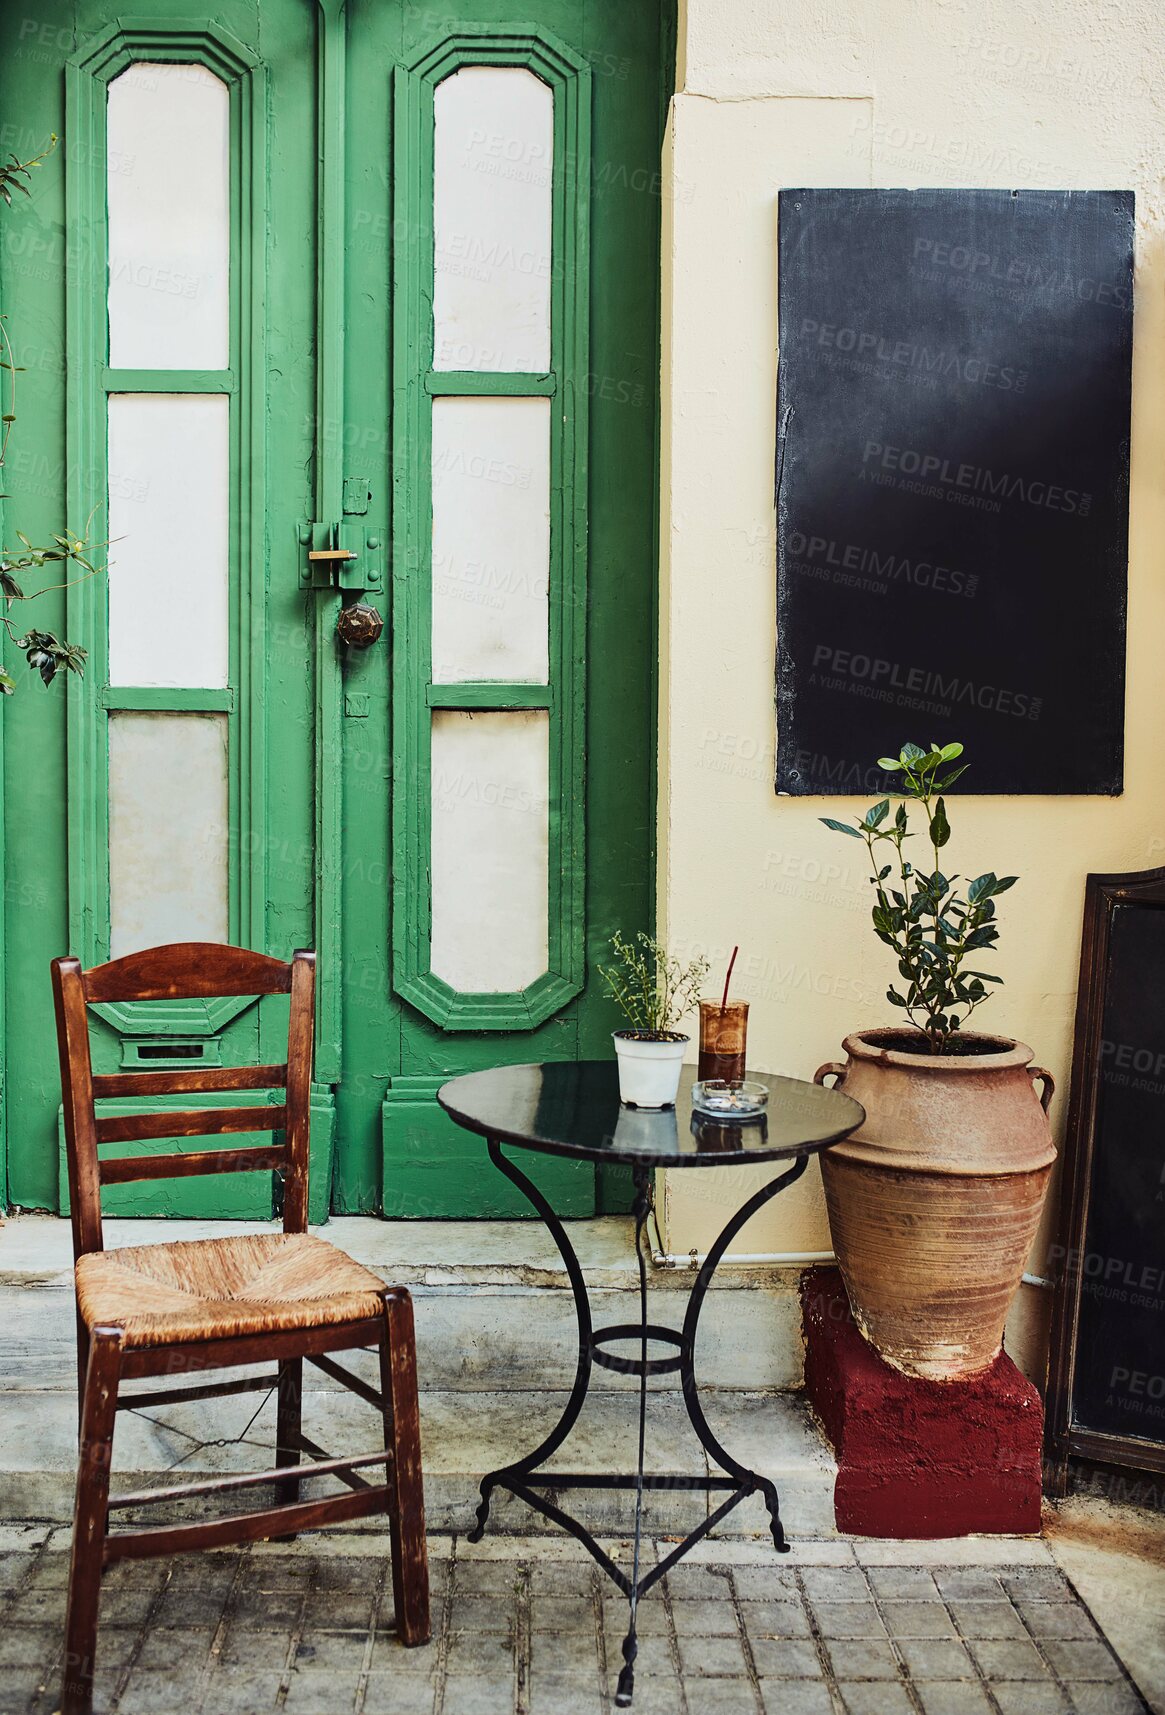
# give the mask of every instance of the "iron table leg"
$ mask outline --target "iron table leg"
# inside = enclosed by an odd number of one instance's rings
[[[773,1482],[748,1471],[734,1460],[711,1430],[700,1404],[694,1370],[695,1346],[703,1303],[715,1272],[729,1245],[752,1216],[780,1191],[800,1178],[807,1166],[807,1157],[799,1156],[787,1172],[754,1195],[726,1225],[706,1256],[691,1292],[685,1317],[681,1350],[681,1384],[689,1419],[703,1447],[722,1468],[751,1490],[759,1489],[765,1499],[775,1548],[783,1554],[789,1550],[780,1517],[778,1492]]]
[[[592,1366],[592,1324],[588,1294],[580,1265],[561,1221],[538,1187],[511,1161],[502,1155],[499,1144],[491,1138],[488,1143],[489,1154],[496,1167],[521,1190],[538,1212],[555,1241],[564,1263],[572,1289],[578,1325],[578,1353],[574,1383],[567,1404],[559,1421],[534,1451],[525,1457],[486,1476],[480,1484],[480,1498],[475,1526],[468,1536],[470,1542],[480,1541],[487,1521],[492,1491],[499,1484],[509,1487],[512,1480],[520,1483],[557,1450],[577,1421],[587,1394]]]
[[[634,1685],[634,1664],[637,1654],[637,1608],[642,1585],[640,1577],[644,1483],[647,1382],[649,1376],[647,1353],[648,1330],[647,1309],[647,1275],[643,1241],[646,1219],[651,1206],[650,1170],[636,1167],[634,1171],[634,1190],[635,1243],[638,1273],[640,1313],[639,1409],[638,1442],[635,1493],[635,1522],[632,1571],[630,1579],[628,1631],[622,1645],[623,1665],[618,1677],[615,1701],[616,1707],[625,1708],[631,1705]]]
[[[629,1627],[622,1646],[623,1664],[618,1677],[615,1704],[622,1709],[632,1704],[637,1643],[637,1609],[640,1598],[745,1498],[759,1491],[767,1505],[775,1548],[788,1552],[775,1483],[743,1467],[730,1455],[709,1426],[700,1403],[695,1375],[695,1347],[703,1304],[714,1275],[734,1237],[761,1207],[804,1174],[808,1157],[798,1156],[786,1171],[751,1197],[725,1226],[701,1265],[689,1299],[681,1334],[648,1323],[645,1223],[652,1204],[652,1169],[634,1168],[634,1216],[640,1321],[595,1331],[582,1270],[562,1222],[536,1185],[504,1154],[492,1138],[487,1145],[492,1162],[526,1195],[554,1238],[570,1279],[578,1326],[578,1357],[572,1390],[559,1421],[530,1454],[483,1477],[471,1543],[481,1540],[495,1487],[504,1487],[580,1540],[629,1601]],[[630,1577],[615,1565],[586,1528],[552,1500],[537,1494],[529,1484],[536,1471],[563,1443],[581,1414],[600,1340],[637,1338],[639,1359],[619,1359],[598,1349],[599,1363],[639,1377],[638,1449],[635,1472],[625,1475],[557,1472],[542,1481],[558,1491],[591,1488],[631,1490],[635,1496],[633,1559]],[[647,1379],[651,1374],[678,1372],[687,1414],[701,1446],[727,1475],[659,1477],[645,1473]],[[644,1576],[641,1569],[644,1492],[656,1488],[701,1491],[729,1490],[728,1497]],[[679,1348],[675,1358],[648,1360],[648,1342],[662,1339]]]

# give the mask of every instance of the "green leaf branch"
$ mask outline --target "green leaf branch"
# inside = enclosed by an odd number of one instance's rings
[[[12,602],[31,600],[54,591],[64,590],[104,570],[93,562],[97,551],[108,546],[107,542],[96,544],[91,540],[93,514],[81,536],[70,530],[52,536],[49,546],[37,547],[20,530],[15,533],[21,546],[19,550],[0,549],[0,596],[6,605],[0,623],[15,646],[24,652],[30,669],[38,673],[47,688],[61,671],[83,675],[87,651],[58,637],[51,630],[18,628],[10,616]],[[4,464],[16,415],[16,376],[24,371],[16,362],[5,316],[0,316],[0,369],[8,375],[6,407],[0,414],[0,470]],[[0,198],[11,207],[14,190],[28,196],[32,169],[42,163],[57,145],[55,133],[42,153],[22,163],[14,153],[0,163]],[[46,584],[27,592],[18,574],[43,571],[55,565],[74,565],[82,575],[65,582]],[[0,694],[11,695],[17,686],[5,668],[0,665]]]
[[[610,939],[615,959],[610,967],[597,967],[605,987],[627,1019],[629,1028],[653,1036],[663,1036],[672,1031],[696,1003],[710,964],[701,955],[686,966],[656,939],[640,931],[631,942],[618,932]]]
[[[871,916],[876,936],[895,953],[903,988],[889,986],[886,997],[924,1034],[931,1053],[947,1052],[957,1032],[989,997],[988,986],[1003,983],[997,974],[967,967],[968,957],[993,952],[998,938],[994,900],[1018,880],[988,872],[966,883],[965,895],[955,887],[961,877],[945,875],[940,857],[951,836],[944,795],[968,765],[951,766],[964,752],[959,743],[924,748],[905,744],[897,757],[879,757],[879,767],[901,778],[901,802],[891,817],[889,795],[870,807],[853,825],[830,818],[819,818],[833,831],[866,843],[877,898]],[[930,852],[930,865],[915,866],[906,855],[906,841],[918,836],[910,829],[906,800],[917,803],[925,819]]]
[[[41,164],[54,150],[58,140],[56,134],[52,132],[48,146],[40,154],[22,163],[14,153],[10,153],[7,160],[0,163],[0,197],[11,208],[14,190],[26,196],[31,196],[30,183],[32,169]],[[22,367],[16,364],[4,316],[0,316],[0,341],[3,347],[3,354],[0,358],[0,368],[8,372],[9,382],[7,408],[0,416],[2,431],[0,435],[0,467],[4,462],[11,431],[16,419],[16,375],[22,372]]]
[[[55,150],[58,140],[57,133],[51,133],[49,142],[42,153],[22,163],[14,152],[10,152],[6,160],[0,162],[0,197],[11,207],[13,191],[18,191],[28,197],[31,193],[27,180],[31,180],[31,169],[41,164]]]

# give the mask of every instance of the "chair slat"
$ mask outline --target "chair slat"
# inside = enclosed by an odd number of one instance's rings
[[[116,1184],[148,1179],[185,1177],[208,1173],[278,1170],[284,1165],[285,1155],[282,1146],[265,1145],[246,1149],[223,1150],[105,1159],[99,1163],[101,1185]]]
[[[307,1356],[312,1353],[376,1347],[383,1334],[384,1316],[380,1315],[350,1323],[330,1324],[315,1328],[253,1335],[128,1348],[122,1356],[122,1376],[126,1381],[177,1374],[192,1375],[196,1371],[231,1368],[290,1357]]]
[[[382,1393],[370,1387],[360,1378],[322,1354],[314,1354],[307,1357],[310,1363],[379,1410],[383,1411],[385,1406],[384,1397]]]
[[[204,1479],[182,1484],[138,1491],[123,1492],[111,1495],[108,1504],[110,1511],[166,1504],[211,1494],[228,1493],[279,1482],[291,1474],[305,1481],[386,1462],[386,1448],[368,1453],[333,1457],[325,1453],[316,1461],[290,1468],[282,1467]]]
[[[267,1065],[118,1073],[93,1075],[93,1092],[96,1099],[120,1097],[149,1097],[155,1095],[255,1089],[271,1087],[286,1087],[287,1067],[285,1063],[280,1065]]]
[[[318,1444],[301,1432],[292,1439],[290,1444],[316,1460],[326,1460],[331,1456]],[[336,1469],[334,1473],[339,1481],[355,1491],[366,1491],[372,1486],[350,1469]],[[300,1465],[296,1470],[310,1472],[311,1468]]]
[[[282,1130],[286,1121],[286,1106],[282,1105],[148,1113],[99,1118],[96,1123],[97,1145],[159,1138],[220,1135],[254,1131]]]
[[[203,1520],[195,1523],[147,1528],[108,1534],[103,1543],[103,1556],[106,1566],[122,1559],[166,1556],[274,1537],[290,1537],[332,1523],[340,1523],[388,1510],[393,1494],[386,1484],[358,1493],[349,1492],[260,1511]],[[291,1472],[298,1475],[297,1467],[289,1467],[278,1472],[281,1478]]]
[[[143,950],[84,972],[85,993],[88,1003],[181,998],[209,998],[290,993],[292,965],[256,952],[210,943],[181,943]]]
[[[191,1387],[189,1386],[166,1389],[144,1390],[138,1393],[118,1392],[117,1411],[137,1410],[175,1403],[181,1403],[257,1391],[272,1392],[277,1390],[279,1377],[277,1372]]]

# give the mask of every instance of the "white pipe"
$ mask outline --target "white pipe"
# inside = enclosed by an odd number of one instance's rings
[[[803,1267],[834,1263],[836,1259],[833,1251],[791,1251],[766,1253],[727,1253],[723,1260],[723,1264],[777,1267]],[[649,1240],[651,1244],[651,1259],[654,1266],[663,1269],[698,1269],[704,1259],[696,1250],[686,1253],[669,1253],[664,1251],[654,1208],[648,1215]]]

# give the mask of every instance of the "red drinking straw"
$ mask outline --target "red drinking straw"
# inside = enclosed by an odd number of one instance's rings
[[[739,946],[734,946],[729,962],[726,977],[720,1011],[720,1017],[722,1020],[727,1005],[729,990],[733,968],[739,951]]]

